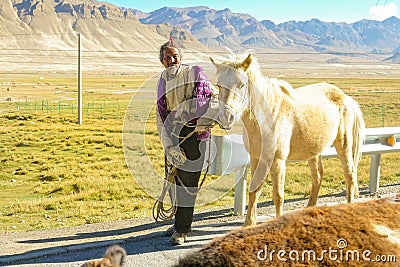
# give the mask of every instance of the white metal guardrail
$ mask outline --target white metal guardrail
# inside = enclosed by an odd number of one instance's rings
[[[250,157],[244,146],[242,135],[236,134],[229,134],[231,135],[217,136],[212,136],[211,154],[214,157],[210,165],[208,173],[214,175],[224,175],[236,172],[235,190],[234,211],[235,214],[244,214],[246,203],[246,181],[248,166],[250,162]]]
[[[234,209],[235,214],[244,214],[246,202],[246,185],[247,171],[250,160],[249,154],[245,149],[241,135],[235,134],[221,136],[211,136],[214,144],[211,148],[211,154],[215,156],[209,168],[209,174],[218,175],[225,175],[236,171],[236,177]],[[384,127],[382,128],[367,128],[365,132],[365,143],[362,148],[362,155],[371,155],[370,170],[369,191],[373,193],[377,192],[379,188],[380,176],[380,168],[381,154],[400,152],[400,127]],[[335,147],[331,147],[322,152],[322,158],[332,158],[337,157]]]

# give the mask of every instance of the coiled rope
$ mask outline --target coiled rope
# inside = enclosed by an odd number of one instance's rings
[[[167,167],[167,174],[165,179],[164,177],[164,182],[161,194],[159,198],[156,201],[153,207],[153,217],[155,221],[164,220],[168,220],[172,219],[176,212],[177,208],[174,202],[176,199],[176,191],[175,186],[176,182],[175,178],[177,175],[177,168],[172,165]],[[168,191],[172,202],[171,207],[167,208],[164,205],[164,199]],[[167,161],[168,165],[171,164]]]

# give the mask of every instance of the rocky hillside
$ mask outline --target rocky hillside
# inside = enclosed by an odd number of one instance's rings
[[[178,26],[164,25],[144,25],[135,17],[132,11],[103,2],[99,2],[92,0],[0,0],[0,30],[1,34],[0,45],[0,56],[12,62],[30,61],[34,62],[41,61],[57,66],[75,59],[71,55],[76,55],[77,41],[77,33],[81,33],[83,53],[90,60],[85,60],[84,64],[92,63],[94,68],[99,67],[95,65],[101,58],[106,66],[111,60],[116,64],[125,64],[138,67],[145,65],[151,65],[160,66],[157,53],[160,45],[168,39],[170,34],[184,47],[196,51],[204,51],[208,49],[203,45],[187,31]],[[196,53],[190,53],[193,57],[202,56]],[[45,55],[52,58],[46,60]]]

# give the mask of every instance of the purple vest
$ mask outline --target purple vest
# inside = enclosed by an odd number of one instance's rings
[[[212,92],[210,86],[210,82],[208,78],[203,71],[202,66],[193,66],[195,76],[194,89],[196,93],[196,112],[193,119],[189,122],[195,124],[200,117],[205,113],[208,107]],[[158,82],[157,99],[157,106],[160,117],[167,131],[171,134],[173,122],[168,119],[174,116],[167,116],[171,111],[167,110],[166,91],[166,81],[161,77]],[[199,140],[203,140],[210,137],[210,129],[200,134],[196,133]]]

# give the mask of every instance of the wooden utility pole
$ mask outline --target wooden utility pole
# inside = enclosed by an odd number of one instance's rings
[[[78,33],[78,119],[77,123],[80,124],[82,124],[82,59],[81,42],[80,33]]]

